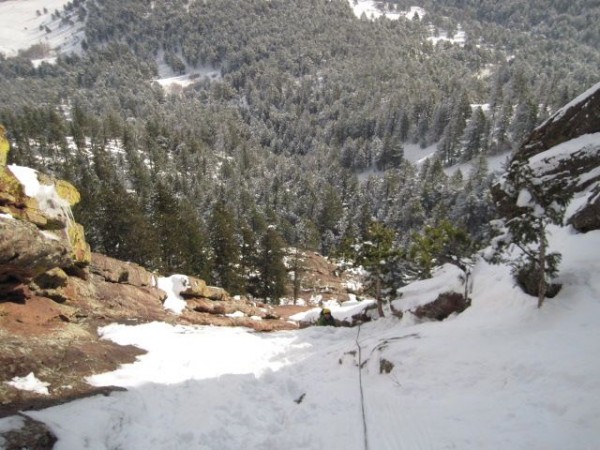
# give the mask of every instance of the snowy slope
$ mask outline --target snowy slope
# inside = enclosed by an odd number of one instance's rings
[[[549,227],[549,249],[563,254],[558,281],[564,288],[538,310],[537,299],[526,295],[515,286],[507,266],[491,266],[479,259],[472,274],[471,308],[442,322],[420,322],[407,313],[401,320],[391,317],[363,324],[360,328],[319,327],[267,334],[239,328],[187,327],[156,323],[137,326],[111,325],[101,330],[104,337],[123,345],[132,344],[149,351],[135,363],[89,378],[90,384],[124,386],[128,391],[90,398],[26,414],[47,424],[58,437],[57,450],[102,449],[203,449],[208,450],[269,449],[418,450],[422,449],[501,450],[593,450],[600,447],[600,311],[600,230],[578,235],[571,227]],[[424,297],[448,287],[456,290],[456,273],[447,268],[438,272],[438,277],[402,288],[405,295],[395,300],[396,307],[407,310],[421,303]],[[549,149],[546,154],[529,160],[536,166],[570,155],[577,144],[598,146],[600,135],[589,135]],[[0,432],[20,427],[23,422],[14,417],[0,420]],[[11,380],[23,388],[39,389],[44,382],[31,375],[27,383]],[[576,211],[587,198],[584,192],[574,198],[566,216]]]
[[[0,2],[0,52],[8,57],[17,55],[19,50],[24,50],[36,44],[43,43],[48,45],[51,49],[66,52],[79,51],[83,33],[82,24],[60,26],[60,18],[54,19],[50,16],[56,11],[63,12],[63,7],[69,0],[9,0]],[[40,26],[46,26],[51,30],[48,34],[44,29],[40,30]]]
[[[550,246],[564,253],[560,281],[565,285],[561,293],[538,310],[535,298],[526,296],[514,286],[508,268],[479,262],[474,270],[473,303],[464,313],[443,322],[417,323],[413,320],[389,318],[365,324],[360,328],[317,328],[261,335],[244,329],[172,326],[158,323],[139,326],[112,325],[103,330],[104,336],[121,344],[133,344],[150,350],[138,362],[90,379],[93,384],[126,386],[130,391],[92,398],[27,414],[48,424],[60,439],[55,449],[282,449],[365,449],[356,339],[361,345],[365,421],[369,448],[382,450],[415,449],[595,449],[600,441],[600,327],[600,280],[595,276],[600,270],[600,232],[574,234],[570,228],[553,228]],[[379,372],[382,357],[395,365],[389,374]],[[19,421],[3,419],[1,426]]]

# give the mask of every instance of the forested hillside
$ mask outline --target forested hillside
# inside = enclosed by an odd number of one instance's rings
[[[165,272],[180,272],[200,276],[235,293],[247,292],[276,300],[280,295],[282,247],[292,245],[374,264],[382,255],[359,243],[366,241],[386,250],[387,273],[426,274],[430,260],[437,256],[429,241],[451,241],[454,253],[467,254],[490,237],[486,225],[494,216],[485,157],[517,148],[531,130],[572,97],[597,82],[600,63],[600,6],[591,1],[424,1],[425,16],[398,20],[357,18],[348,0],[223,0],[217,1],[73,0],[59,13],[65,22],[85,22],[86,36],[82,54],[60,55],[54,63],[33,64],[26,53],[16,57],[0,57],[0,122],[7,128],[12,145],[11,162],[51,172],[74,183],[84,197],[75,214],[94,250]],[[405,148],[436,148],[436,156],[417,166],[403,159]],[[192,84],[163,88],[157,81],[168,66],[173,74],[192,74]],[[476,161],[472,172],[446,175],[443,167],[470,160]],[[464,44],[430,38],[443,34],[451,36],[460,28],[467,35]],[[408,1],[388,2],[389,9],[409,9]]]

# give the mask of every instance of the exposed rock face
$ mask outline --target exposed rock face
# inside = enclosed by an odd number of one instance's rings
[[[595,189],[590,196],[586,205],[575,213],[575,214],[568,219],[568,223],[572,225],[577,230],[584,233],[590,231],[600,228],[600,189]]]
[[[91,263],[89,268],[90,272],[102,276],[107,282],[128,284],[140,287],[156,286],[156,277],[151,273],[142,267],[136,264],[128,262],[124,262],[96,253],[92,253]]]
[[[0,141],[3,156],[0,161],[0,293],[14,292],[16,287],[21,284],[33,283],[32,288],[36,286],[34,280],[47,271],[57,269],[81,273],[81,269],[91,261],[90,249],[84,237],[83,228],[73,220],[70,214],[70,206],[79,200],[79,192],[69,183],[38,174],[30,169],[5,166],[8,152],[8,143],[0,132]],[[39,192],[44,193],[37,198],[27,195],[25,187],[14,172],[18,169],[26,169],[28,174],[34,174]],[[47,291],[45,294],[60,301],[64,300],[59,293]]]
[[[551,189],[558,189],[572,195],[586,196],[587,201],[578,211],[566,220],[578,230],[584,232],[600,228],[600,207],[598,197],[598,185],[600,181],[600,109],[600,82],[579,97],[558,111],[543,124],[534,130],[519,150],[514,155],[509,166],[509,176],[511,171],[510,166],[519,162],[527,162],[533,170],[534,182],[542,186],[554,186],[547,188],[548,197],[556,193]],[[492,193],[499,206],[500,213],[507,218],[515,217],[521,211],[516,205],[518,193],[505,191],[501,183],[493,186]]]
[[[54,238],[50,238],[34,225],[8,216],[0,217],[0,285],[12,285],[16,282],[26,282],[56,267],[68,267],[74,263],[69,249],[65,242]]]
[[[9,168],[0,166],[0,213],[17,219],[23,223],[34,225],[39,230],[45,232],[39,235],[47,240],[55,240],[66,250],[69,260],[62,261],[60,267],[65,268],[73,266],[85,266],[91,261],[91,254],[89,246],[85,240],[83,228],[69,217],[69,213],[53,213],[51,209],[42,207],[36,198],[28,197],[25,193],[22,185]],[[74,201],[79,199],[79,194],[73,186],[66,182],[56,182],[66,199],[59,200],[68,205],[67,199]],[[55,187],[54,181],[48,177],[39,177],[49,184],[43,186]],[[57,211],[69,211],[64,209],[57,209]]]
[[[340,271],[338,267],[316,252],[302,251],[297,256],[293,250],[286,258],[286,265],[291,280],[286,289],[286,297],[294,298],[293,278],[297,272],[298,278],[297,300],[301,300],[305,304],[315,305],[322,301],[332,300],[345,301],[350,299],[349,293],[357,294],[362,292],[359,284],[355,282],[349,273]],[[298,267],[295,271],[294,266]]]
[[[519,152],[519,158],[528,158],[565,142],[586,134],[592,134],[600,131],[600,82],[562,108],[540,126],[534,130],[524,143]]]

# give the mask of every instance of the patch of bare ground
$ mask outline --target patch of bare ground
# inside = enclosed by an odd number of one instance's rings
[[[105,340],[100,340],[94,331],[71,324],[57,327],[53,323],[46,328],[38,326],[34,333],[20,334],[11,334],[1,323],[0,328],[0,381],[0,417],[12,415],[20,411],[41,409],[91,395],[106,394],[115,388],[96,388],[86,383],[85,378],[93,374],[114,370],[122,364],[133,362],[144,351],[132,346],[121,346]],[[39,380],[50,383],[49,396],[17,389],[5,383],[15,377],[23,377],[33,372]]]

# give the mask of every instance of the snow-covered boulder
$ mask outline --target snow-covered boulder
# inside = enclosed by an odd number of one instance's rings
[[[432,278],[414,282],[397,290],[398,298],[392,302],[391,306],[398,315],[402,315],[408,312],[421,319],[425,318],[433,320],[443,320],[453,314],[463,312],[470,304],[470,299],[465,296],[465,285],[468,281],[464,271],[455,265],[445,264],[433,272]]]

